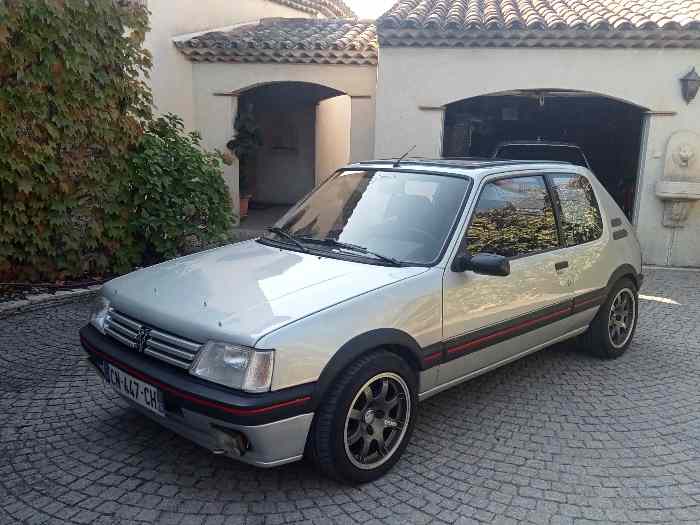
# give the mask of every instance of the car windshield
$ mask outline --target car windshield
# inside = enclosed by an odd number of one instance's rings
[[[275,225],[279,241],[289,241],[289,235],[309,248],[339,251],[355,249],[357,255],[384,262],[429,264],[437,259],[449,235],[470,185],[470,179],[444,175],[375,170],[347,170],[336,173],[303,201],[287,212]]]
[[[585,167],[588,167],[586,160],[580,149],[574,146],[551,144],[512,144],[501,146],[494,156],[498,158],[512,160],[533,160],[562,161]]]

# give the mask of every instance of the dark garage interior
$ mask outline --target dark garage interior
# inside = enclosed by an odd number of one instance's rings
[[[520,91],[475,97],[458,101],[448,105],[445,114],[443,157],[491,157],[499,144],[505,141],[553,141],[577,144],[582,149],[590,164],[592,170],[630,219],[633,215],[644,115],[645,110],[632,104],[593,94],[573,91],[549,90],[545,91]]]

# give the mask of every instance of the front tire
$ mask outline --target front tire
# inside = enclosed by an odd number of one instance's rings
[[[591,353],[599,357],[611,359],[617,358],[624,354],[631,342],[637,325],[638,315],[638,293],[634,282],[628,278],[621,278],[612,288],[606,300],[601,306],[599,310],[582,339],[583,346]]]
[[[318,409],[310,435],[309,454],[323,473],[342,482],[353,483],[366,483],[377,479],[389,471],[399,459],[407,445],[415,425],[417,405],[417,375],[402,358],[387,351],[377,350],[359,359],[343,371]]]

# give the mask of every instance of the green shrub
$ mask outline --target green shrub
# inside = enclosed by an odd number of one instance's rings
[[[201,148],[199,135],[195,133],[184,133],[182,119],[170,114],[152,122],[129,161],[130,187],[133,208],[130,214],[130,225],[143,250],[145,264],[176,256],[194,247],[225,241],[229,234],[233,219],[230,197],[222,176],[222,160],[220,155],[206,152]]]
[[[127,154],[143,133],[141,122],[150,117],[151,95],[145,81],[151,59],[142,45],[147,28],[148,15],[145,9],[131,3],[106,0],[0,0],[0,280],[33,280],[78,277],[88,273],[117,272],[128,270],[141,257],[129,226],[129,206]]]

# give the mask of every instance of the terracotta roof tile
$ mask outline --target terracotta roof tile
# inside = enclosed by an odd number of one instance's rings
[[[400,0],[377,21],[380,45],[448,46],[453,45],[477,46],[504,45],[590,46],[615,47],[700,47],[700,0]]]
[[[371,22],[352,19],[305,19],[269,18],[254,24],[249,24],[221,30],[215,30],[185,39],[175,39],[175,46],[192,61],[201,62],[265,63],[306,63],[372,65],[377,64],[377,49],[376,26]]]
[[[320,15],[332,18],[351,18],[356,16],[354,12],[347,6],[343,0],[270,0],[270,1],[296,9],[300,11],[315,15]]]

